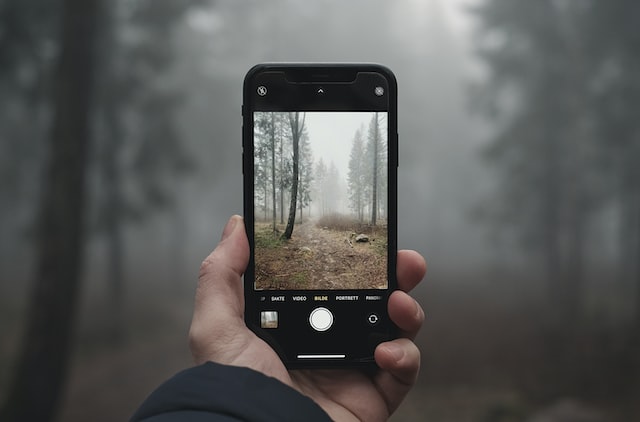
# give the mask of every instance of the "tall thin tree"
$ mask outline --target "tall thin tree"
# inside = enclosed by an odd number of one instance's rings
[[[377,223],[378,205],[378,200],[377,196],[378,190],[378,175],[380,140],[379,130],[378,113],[376,112],[372,119],[370,129],[371,158],[372,162],[372,171],[371,188],[372,192],[371,205],[371,223],[374,227]]]
[[[272,205],[272,228],[274,235],[277,229],[276,224],[277,213],[276,208],[276,177],[275,168],[276,170],[275,161],[275,128],[276,122],[275,117],[275,113],[271,112],[270,138],[271,166],[271,171]]]
[[[350,206],[353,211],[357,214],[358,221],[362,222],[364,217],[365,196],[368,178],[366,172],[366,164],[364,159],[365,153],[364,143],[362,135],[362,130],[358,129],[354,135],[348,167],[348,186]]]
[[[300,121],[300,115],[299,111],[294,113],[289,113],[289,121],[291,129],[292,139],[293,155],[291,187],[290,202],[288,219],[286,229],[282,236],[283,238],[287,239],[291,238],[295,222],[297,200],[297,196],[299,176],[299,148],[300,138],[302,134],[306,115],[303,112],[302,121]]]

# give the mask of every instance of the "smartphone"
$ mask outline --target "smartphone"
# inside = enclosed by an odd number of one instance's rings
[[[288,368],[375,366],[374,351],[379,343],[395,338],[397,330],[387,314],[388,296],[396,289],[397,217],[397,88],[395,76],[385,67],[373,64],[324,64],[261,64],[253,67],[245,77],[243,95],[243,161],[245,225],[251,249],[250,262],[244,276],[245,318],[247,326],[272,347]]]

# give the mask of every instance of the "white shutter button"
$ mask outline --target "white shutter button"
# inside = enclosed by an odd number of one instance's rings
[[[310,315],[309,320],[310,325],[317,331],[326,331],[332,326],[333,322],[333,314],[327,308],[320,307],[313,310]]]

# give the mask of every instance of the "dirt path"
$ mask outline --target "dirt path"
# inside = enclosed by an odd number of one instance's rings
[[[274,289],[373,289],[386,287],[386,257],[383,250],[387,239],[372,238],[367,242],[356,242],[353,232],[338,231],[317,227],[313,220],[295,226],[292,239],[276,248],[266,249],[256,249],[256,280],[259,288]]]

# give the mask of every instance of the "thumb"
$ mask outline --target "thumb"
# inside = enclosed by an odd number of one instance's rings
[[[228,266],[236,275],[242,276],[248,264],[249,258],[249,248],[248,241],[244,227],[244,221],[242,217],[238,215],[233,215],[226,224],[222,234],[221,241],[211,254],[206,258],[201,267],[200,278],[208,271],[211,263],[215,263],[215,267],[222,266]]]
[[[242,276],[248,264],[249,258],[249,246],[242,217],[236,215],[231,217],[224,229],[221,241],[212,253],[201,264],[192,322],[190,332],[190,339],[192,350],[197,359],[201,351],[210,354],[215,351],[209,349],[214,344],[213,340],[228,339],[236,333],[241,332],[240,328],[244,326],[243,316],[244,312],[244,302]]]

